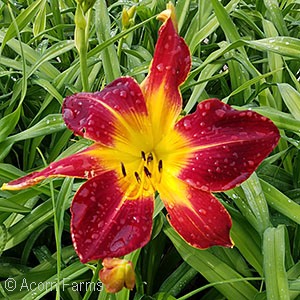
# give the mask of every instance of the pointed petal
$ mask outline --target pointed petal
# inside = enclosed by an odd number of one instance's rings
[[[133,200],[126,200],[124,188],[115,172],[110,171],[93,178],[84,183],[76,194],[71,207],[72,216],[71,225],[73,243],[81,261],[85,263],[92,260],[104,259],[106,257],[119,257],[127,254],[143,246],[149,241],[152,227],[153,197],[144,197]]]
[[[101,163],[101,158],[99,154],[101,154],[100,145],[95,144],[78,153],[69,156],[58,161],[52,163],[47,167],[41,171],[34,172],[5,184],[3,184],[2,189],[5,190],[15,190],[24,189],[37,184],[46,178],[51,177],[63,177],[67,176],[81,178],[90,178],[94,176],[98,175],[104,171],[105,169]]]
[[[188,185],[177,178],[163,175],[164,178],[159,190],[161,199],[162,199],[169,214],[168,218],[170,223],[179,234],[192,246],[202,249],[217,245],[221,246],[230,247],[233,245],[229,234],[232,223],[229,214],[218,200],[211,194],[200,190]]]
[[[238,111],[216,99],[212,99],[203,102],[198,105],[196,112],[183,118],[176,124],[175,129],[179,134],[185,138],[187,142],[185,151],[190,152],[186,156],[182,169],[178,177],[192,185],[205,191],[222,191],[230,189],[241,183],[251,175],[262,161],[275,147],[280,137],[279,132],[275,125],[268,119],[252,111]]]
[[[120,140],[129,139],[130,134],[135,131],[142,131],[145,125],[145,118],[147,118],[147,110],[143,96],[140,87],[133,78],[127,77],[122,77],[114,81],[105,87],[101,92],[89,93],[80,93],[69,96],[65,99],[62,110],[64,119],[68,127],[76,134],[88,139],[110,146],[115,145],[116,139]]]
[[[179,85],[184,82],[190,69],[191,63],[190,52],[185,42],[178,34],[170,17],[165,22],[160,29],[159,36],[155,49],[154,55],[149,74],[141,85],[145,98],[148,110],[152,123],[154,136],[157,137],[157,142],[163,134],[164,134],[171,128],[172,128],[182,108],[182,100],[179,91]]]

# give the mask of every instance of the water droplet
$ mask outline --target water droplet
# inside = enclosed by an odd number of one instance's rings
[[[182,223],[183,221],[184,223],[184,221],[183,217],[179,216],[178,219],[178,221]]]
[[[204,191],[208,191],[209,190],[208,186],[204,185],[199,188]],[[200,213],[200,210],[199,211]],[[205,212],[206,214],[206,211]]]
[[[186,119],[183,121],[183,125],[186,130],[188,130],[192,128],[192,126],[190,120]]]
[[[124,90],[123,89],[120,93],[120,95],[122,98],[126,98],[127,96],[127,92]]]
[[[94,125],[95,124],[94,120],[90,119],[89,118],[87,125],[90,126]]]
[[[164,66],[163,63],[161,63],[156,66],[156,67],[158,71],[162,72],[164,70]]]
[[[217,109],[215,112],[215,113],[218,117],[222,118],[226,113],[225,111],[221,109]]]
[[[91,235],[91,238],[95,240],[98,239],[99,236],[100,235],[95,233]]]
[[[250,166],[254,166],[254,161],[250,160],[249,159],[248,163]]]
[[[204,127],[205,126],[205,122],[200,122],[200,126]]]
[[[204,209],[199,209],[198,212],[203,215],[206,215],[207,213],[208,212]]]
[[[205,109],[208,110],[212,107],[211,106],[210,102],[206,102],[205,105]]]

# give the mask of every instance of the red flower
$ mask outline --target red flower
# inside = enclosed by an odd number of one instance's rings
[[[278,130],[270,120],[252,111],[238,111],[216,99],[211,99],[200,103],[194,113],[178,120],[182,105],[179,87],[185,80],[190,69],[191,61],[189,50],[183,39],[177,33],[172,6],[159,16],[165,22],[160,29],[154,56],[148,76],[140,86],[134,79],[127,77],[118,78],[100,92],[75,94],[66,98],[63,105],[63,117],[68,127],[76,134],[94,141],[93,145],[83,151],[51,164],[45,169],[3,185],[3,189],[12,190],[25,188],[36,184],[47,177],[70,176],[88,179],[75,194],[71,209],[72,215],[71,226],[73,243],[82,263],[107,257],[119,257],[147,244],[151,235],[154,191],[158,191],[168,213],[169,222],[188,243],[196,247],[205,248],[215,245],[233,246],[229,235],[231,220],[229,214],[212,193],[223,191],[233,188],[248,178],[251,174],[276,145],[279,139]]]

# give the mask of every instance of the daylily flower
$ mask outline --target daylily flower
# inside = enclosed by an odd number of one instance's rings
[[[211,99],[199,103],[195,112],[182,118],[178,118],[182,108],[182,99],[178,88],[185,80],[192,65],[189,50],[183,39],[177,33],[173,7],[169,6],[159,17],[164,22],[159,31],[159,36],[149,74],[140,86],[132,77],[121,77],[108,85],[100,92],[90,93],[79,93],[68,97],[64,100],[62,114],[67,125],[75,134],[94,141],[92,145],[81,152],[52,163],[42,171],[33,173],[3,185],[2,189],[13,190],[29,187],[48,177],[70,176],[87,179],[77,192],[73,200],[71,208],[72,217],[71,224],[72,238],[76,250],[83,263],[108,257],[120,257],[144,245],[149,241],[151,233],[154,195],[157,190],[166,207],[170,224],[190,244],[199,248],[206,248],[215,245],[231,247],[232,242],[230,238],[231,218],[219,201],[213,196],[212,192],[219,192],[234,188],[248,178],[261,162],[275,147],[279,139],[279,131],[270,120],[250,110],[238,111],[216,99]]]
[[[108,293],[115,293],[120,291],[124,287],[131,290],[135,287],[135,275],[133,267],[132,262],[128,261],[124,259],[114,258],[105,258],[102,263],[103,267],[99,272],[99,276],[101,281],[104,285]]]

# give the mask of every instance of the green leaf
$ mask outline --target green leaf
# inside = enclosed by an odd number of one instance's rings
[[[300,224],[300,205],[293,201],[285,195],[282,193],[272,185],[260,179],[260,183],[262,187],[264,194],[269,205],[276,210],[299,224]]]
[[[7,229],[4,224],[1,224],[0,227],[0,256],[2,256],[3,251],[5,248],[5,247],[7,240]]]
[[[18,15],[16,19],[16,23],[19,31],[22,31],[26,25],[28,25],[34,19],[36,14],[40,8],[44,0],[37,0],[39,1],[35,1]],[[17,34],[16,28],[14,23],[11,23],[7,30],[2,42],[1,49],[0,53],[1,52],[8,41],[16,36]]]
[[[7,141],[12,142],[29,139],[54,133],[61,130],[65,129],[66,127],[61,114],[50,114],[36,124],[30,128],[7,138]]]
[[[262,235],[265,230],[271,225],[269,218],[269,213],[267,203],[263,192],[258,178],[256,174],[257,173],[253,173],[248,180],[242,183],[241,187],[243,190],[247,200],[247,202],[257,221],[258,232]]]
[[[286,25],[282,14],[282,10],[280,8],[277,0],[264,0],[264,3],[270,16],[270,18],[272,22],[277,28],[281,36],[282,35],[289,35],[288,30]]]
[[[275,53],[277,53],[283,56],[292,57],[298,59],[300,58],[299,48],[300,46],[300,40],[292,37],[284,36],[282,37],[275,37],[249,41],[245,40],[242,42],[244,43],[248,46],[255,49],[265,51],[271,51]]]
[[[166,225],[164,231],[170,239],[183,259],[196,270],[200,273],[211,283],[233,279],[242,279],[243,277],[236,271],[230,267],[219,258],[214,255],[208,250],[201,250],[194,248],[186,243],[169,225]],[[231,282],[215,285],[215,288],[219,290],[227,299],[232,300],[240,299],[239,300],[249,299],[253,300],[258,291],[246,280],[239,282]]]
[[[219,21],[215,15],[214,17],[210,18],[206,25],[202,27],[201,28],[198,32],[190,32],[189,35],[191,40],[189,43],[190,49],[193,54],[196,49],[196,48],[201,42],[204,39],[216,31],[216,30],[219,26]],[[236,7],[240,0],[232,0],[226,5],[225,9],[227,13],[228,14],[233,11]]]
[[[28,208],[13,202],[8,199],[4,199],[0,198],[0,212],[14,212],[23,213],[27,213],[31,211],[32,210]]]
[[[183,25],[187,17],[189,10],[191,0],[178,0],[176,4],[176,12],[178,27],[178,32],[180,32]]]
[[[284,101],[290,112],[294,117],[296,119],[300,121],[300,93],[296,90],[290,85],[286,83],[278,83],[277,85]]]
[[[154,295],[154,299],[159,300],[175,300],[177,299],[172,296],[166,293],[158,293]]]
[[[22,106],[18,106],[16,110],[8,115],[7,115],[0,120],[0,142],[4,141],[9,134],[14,130],[16,125],[18,122],[20,117],[21,107]]]
[[[34,209],[27,215],[22,219],[14,225],[8,229],[7,242],[5,248],[5,250],[9,249],[15,246],[26,239],[32,231],[33,231],[38,227],[49,220],[49,219],[53,217],[53,213],[52,204],[50,200],[49,200],[39,205],[39,206]],[[26,230],[23,229],[26,228]]]
[[[271,119],[275,124],[279,128],[287,130],[292,131],[299,134],[300,132],[300,121],[293,118],[291,114],[285,113],[269,107],[256,107],[251,109]]]
[[[265,231],[264,236],[263,243],[264,265],[265,280],[266,284],[267,295],[268,299],[290,300],[289,293],[287,275],[285,268],[285,244],[284,227],[285,226],[281,225],[276,228],[269,228]]]
[[[96,12],[96,19],[95,17],[96,25],[95,23],[96,28],[97,36],[99,44],[103,43],[111,38],[110,31],[110,25],[111,25],[107,8],[105,0],[98,0],[95,6]],[[110,45],[102,51],[102,55],[105,74],[107,83],[108,83],[121,76],[120,67],[117,54],[114,45]]]
[[[240,39],[240,36],[235,25],[230,17],[230,16],[220,1],[216,0],[211,0],[212,4],[217,18],[220,26],[221,26],[229,42],[233,42]]]
[[[40,7],[38,12],[35,18],[34,17],[33,28],[33,33],[35,37],[45,30],[46,26],[46,2],[47,1],[43,0]]]

